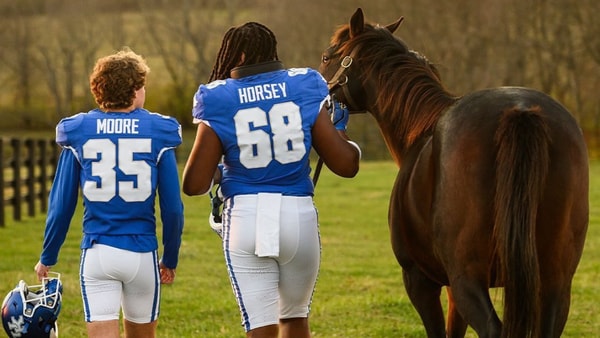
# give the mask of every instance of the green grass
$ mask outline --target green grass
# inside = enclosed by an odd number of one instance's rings
[[[388,198],[396,173],[395,165],[390,162],[364,162],[356,179],[340,179],[324,168],[317,188],[315,202],[319,210],[322,245],[322,264],[312,307],[310,322],[314,337],[424,337],[425,333],[418,316],[407,298],[402,282],[401,271],[393,256],[389,242],[387,223]],[[209,206],[207,196],[190,198],[185,196],[186,222],[178,274],[175,284],[163,288],[158,337],[244,337],[237,308],[229,283],[221,251],[221,242],[207,224]],[[600,297],[598,282],[600,275],[600,163],[593,163],[591,169],[591,196],[590,228],[582,260],[574,280],[570,315],[563,337],[597,337],[600,332],[598,316]],[[33,267],[37,260],[43,236],[44,220],[43,215],[16,223],[9,219],[6,227],[0,229],[0,291],[9,292],[21,278],[31,284],[36,283]],[[78,210],[55,270],[63,274],[64,290],[63,308],[59,320],[61,337],[85,337],[78,281],[78,271],[81,210]],[[501,299],[501,293],[493,289],[492,296],[498,303]],[[477,337],[470,329],[467,337]]]

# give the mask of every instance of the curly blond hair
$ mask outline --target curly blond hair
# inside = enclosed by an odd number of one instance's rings
[[[145,86],[146,76],[150,71],[150,69],[143,58],[129,49],[125,49],[113,54],[98,59],[90,76],[90,88],[97,104],[102,110],[121,109],[130,107],[133,103],[136,91]]]

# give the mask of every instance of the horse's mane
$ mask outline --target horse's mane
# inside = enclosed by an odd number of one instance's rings
[[[340,47],[337,52],[341,55],[348,55],[356,49],[355,60],[362,68],[361,80],[364,87],[368,86],[370,81],[374,81],[377,88],[376,111],[371,112],[378,120],[397,127],[394,131],[396,140],[401,140],[401,147],[406,149],[420,136],[431,131],[441,112],[450,105],[455,102],[456,98],[448,93],[442,86],[437,68],[422,55],[415,51],[411,51],[404,42],[392,35],[387,29],[383,27],[366,24],[363,32],[351,39],[349,35],[349,25],[347,24],[338,28],[332,38],[331,45]]]

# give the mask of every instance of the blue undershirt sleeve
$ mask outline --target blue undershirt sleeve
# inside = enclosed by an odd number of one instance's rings
[[[163,231],[163,241],[164,250],[161,262],[167,267],[173,269],[177,267],[180,246],[184,223],[183,214],[183,204],[181,199],[181,195],[178,170],[175,155],[174,148],[165,152],[162,156],[158,166],[158,191],[162,225]]]
[[[78,200],[79,188],[80,166],[74,154],[68,149],[62,149],[58,162],[55,176],[49,196],[48,210],[42,252],[40,258],[41,263],[47,266],[54,266],[57,262],[60,249],[65,240]]]

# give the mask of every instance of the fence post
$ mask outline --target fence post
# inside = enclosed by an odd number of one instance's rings
[[[27,210],[28,216],[36,216],[38,202],[39,204],[39,212],[46,213],[48,208],[47,201],[51,185],[56,174],[56,167],[61,149],[55,144],[53,139],[40,139],[30,138],[22,139],[17,137],[11,138],[0,138],[0,227],[4,227],[6,223],[7,207],[12,206],[13,210],[13,221],[22,221],[24,203],[27,203]]]
[[[4,139],[0,137],[0,227],[5,227],[5,196],[4,192],[5,188],[4,165]]]
[[[33,139],[26,139],[24,143],[27,150],[27,156],[25,160],[25,163],[27,167],[27,173],[26,182],[27,190],[26,199],[28,207],[28,216],[32,217],[35,216],[35,200],[36,202],[35,184],[37,180],[36,178],[35,168],[37,160],[35,149],[35,143]]]
[[[14,153],[12,165],[13,173],[13,180],[12,184],[13,190],[13,219],[16,221],[21,221],[21,207],[22,201],[21,184],[22,186],[21,177],[21,144],[22,144],[21,140],[17,138],[13,138],[11,141],[13,147]]]
[[[47,143],[48,143],[46,139],[40,139],[38,141],[40,152],[40,159],[39,163],[40,167],[40,177],[39,181],[40,187],[40,191],[38,197],[40,201],[40,212],[47,212],[48,184],[48,170],[47,166],[49,165],[48,161],[47,148]]]

